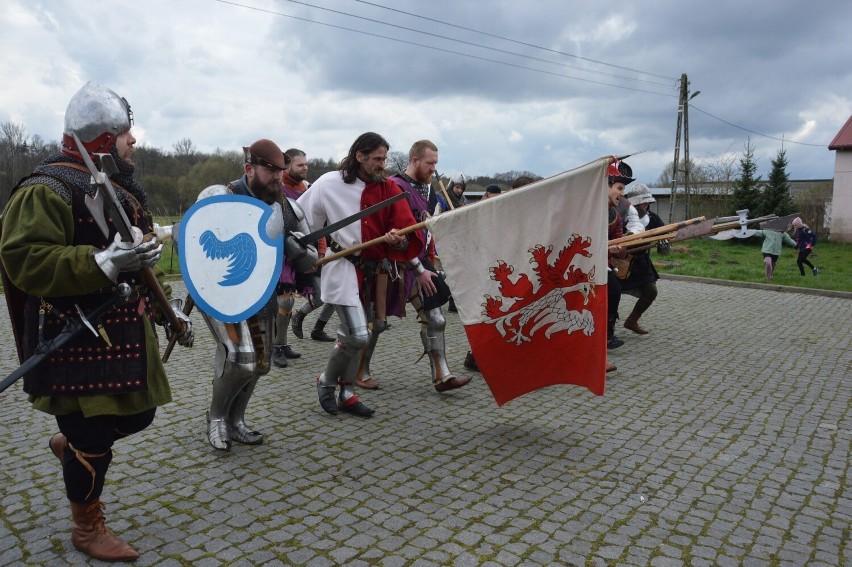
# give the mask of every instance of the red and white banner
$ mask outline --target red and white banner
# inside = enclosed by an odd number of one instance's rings
[[[607,282],[607,192],[606,169],[612,158],[603,158],[590,164],[431,218],[427,221],[476,362],[498,405],[539,388],[557,384],[583,385],[598,396],[605,393]]]

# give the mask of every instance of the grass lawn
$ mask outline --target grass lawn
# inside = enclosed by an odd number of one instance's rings
[[[674,243],[671,254],[662,256],[653,251],[652,259],[659,273],[702,277],[758,283],[765,283],[763,257],[761,251],[762,239],[754,238],[745,240],[735,239],[720,241],[707,238],[700,238]],[[806,275],[802,278],[795,261],[795,249],[785,246],[778,260],[771,284],[788,286],[852,292],[852,245],[822,241],[818,242],[808,259],[819,269],[819,275],[814,277],[809,268],[805,266]]]

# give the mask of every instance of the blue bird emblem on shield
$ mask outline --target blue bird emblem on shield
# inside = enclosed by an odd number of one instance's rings
[[[199,241],[208,258],[214,259],[227,258],[229,262],[227,271],[219,285],[228,286],[240,285],[245,282],[254,271],[257,261],[257,247],[253,238],[248,233],[241,233],[224,242],[220,240],[213,231],[207,230],[201,236]]]
[[[265,229],[274,209],[256,198],[240,195],[228,194],[207,197],[200,200],[187,211],[180,223],[178,239],[178,251],[181,269],[188,292],[201,310],[217,320],[230,323],[243,321],[260,310],[274,293],[284,259],[283,234],[271,238]]]

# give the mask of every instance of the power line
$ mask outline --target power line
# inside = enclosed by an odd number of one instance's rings
[[[483,31],[463,26],[417,14],[385,6],[364,0],[354,0],[354,1],[391,11],[418,18],[486,36],[521,45],[598,64],[633,72],[657,77],[671,81],[677,81],[678,79],[671,77],[604,62],[549,48],[532,44]]]
[[[548,48],[479,30],[414,13],[401,10],[365,0],[352,0],[359,3],[379,8],[417,18],[474,33],[533,48],[616,68],[628,71],[676,81],[676,79],[653,73],[627,67],[612,64]],[[762,137],[805,146],[820,147],[825,147],[825,144],[813,144],[784,139],[754,131],[722,119],[692,105],[692,108],[726,124]]]
[[[321,6],[298,0],[280,0],[341,15],[405,31],[416,33],[483,49],[546,63],[570,68],[592,73],[596,73],[607,76],[659,86],[669,87],[670,83],[663,83],[619,75],[572,65],[562,62],[550,60],[485,45],[408,27],[381,21],[363,16]],[[643,72],[623,68],[635,72]],[[668,80],[668,77],[661,77]]]
[[[827,144],[814,144],[785,139],[755,131],[728,121],[712,114],[694,105],[690,105],[690,108],[698,111],[712,118],[731,126],[759,136],[770,139],[781,141],[784,143],[789,143],[814,147],[827,147]]]
[[[465,57],[531,71],[539,73],[622,89],[675,98],[674,94],[664,93],[589,79],[545,70],[488,58],[414,42],[390,37],[337,25],[256,7],[225,0],[213,0],[217,2],[260,12],[310,23],[359,34],[381,39]]]

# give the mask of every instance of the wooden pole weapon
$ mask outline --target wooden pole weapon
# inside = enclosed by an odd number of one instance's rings
[[[319,266],[329,262],[335,260],[376,245],[384,243],[384,235],[324,257],[318,260],[315,265]],[[424,221],[399,230],[395,233],[399,236],[405,235],[415,231],[426,227],[426,222]]]
[[[448,192],[441,179],[440,175],[439,175],[436,170],[435,174],[440,188],[447,202],[448,206],[450,210],[454,210],[455,207],[449,197]]]
[[[632,241],[642,240],[648,237],[662,234],[666,234],[691,225],[697,224],[704,221],[704,216],[666,225],[643,232],[634,234],[611,240],[607,244],[611,246],[622,244],[626,246],[632,245]]]
[[[633,240],[626,244],[627,252],[630,253],[641,251],[633,247],[642,247],[648,244],[653,244],[661,240],[672,239],[677,235],[677,231],[654,235],[650,235],[645,238],[641,238]],[[608,245],[612,246],[613,241],[609,241]],[[646,233],[637,233],[641,235]]]

